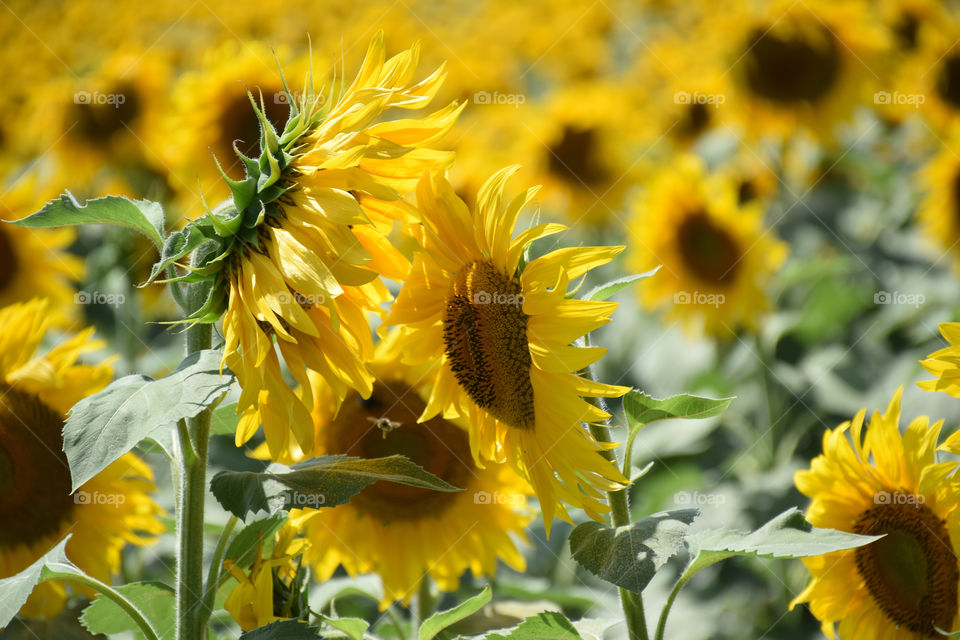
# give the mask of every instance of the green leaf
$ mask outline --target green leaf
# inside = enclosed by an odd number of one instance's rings
[[[432,640],[441,631],[478,611],[492,600],[492,592],[489,586],[485,586],[479,594],[446,611],[436,613],[422,623],[419,632],[419,640]]]
[[[164,216],[161,204],[145,200],[134,201],[122,196],[108,196],[87,201],[85,205],[81,205],[68,190],[57,199],[49,201],[41,210],[27,217],[11,223],[28,228],[41,228],[91,224],[105,224],[123,226],[138,231],[146,236],[154,243],[158,250],[162,249],[164,242]]]
[[[169,614],[175,607],[175,595],[173,589],[167,585],[159,582],[136,582],[115,588],[139,609],[151,624],[160,638],[174,638],[175,618]],[[84,627],[93,634],[113,634],[132,630],[139,639],[144,637],[136,623],[117,604],[99,594],[96,599],[84,610],[80,619]]]
[[[212,414],[210,431],[211,435],[227,435],[234,436],[241,415],[236,412],[236,402],[231,404],[217,407]]]
[[[676,418],[693,419],[713,417],[723,412],[734,398],[711,399],[687,394],[682,394],[658,400],[639,391],[634,390],[629,392],[624,396],[623,403],[629,429],[633,432],[654,421]]]
[[[572,555],[579,564],[601,579],[638,594],[644,589],[657,572],[681,547],[690,525],[699,514],[697,509],[682,509],[651,515],[629,525],[615,528],[593,521],[583,523],[574,528],[569,539]]]
[[[35,586],[43,580],[51,571],[71,574],[84,575],[82,571],[70,562],[65,553],[65,547],[70,536],[68,535],[49,551],[24,570],[17,574],[0,580],[0,630],[6,627],[26,602]]]
[[[232,374],[226,371],[220,376],[220,353],[215,350],[205,350],[188,355],[172,374],[157,380],[141,375],[127,376],[113,382],[102,391],[82,400],[72,408],[63,430],[64,448],[72,475],[72,491],[77,489],[156,430],[168,428],[183,418],[193,417],[219,400],[233,382]]]
[[[545,612],[535,616],[529,617],[514,628],[506,631],[507,635],[503,635],[499,633],[493,633],[483,636],[483,640],[583,640],[575,625],[562,614],[557,612]]]
[[[316,630],[308,626],[305,622],[298,620],[279,620],[240,635],[240,640],[315,640],[320,637]]]
[[[324,622],[347,635],[352,640],[362,640],[366,631],[370,626],[365,620],[357,618],[332,618],[325,616],[321,616]]]
[[[374,482],[387,481],[440,491],[451,492],[460,490],[430,473],[404,456],[399,455],[370,459],[365,459],[341,455],[331,455],[313,459],[294,465],[288,473],[220,471],[211,479],[211,491],[223,507],[241,519],[251,512],[272,511],[274,507],[282,509],[332,507],[348,502],[350,498]]]
[[[269,517],[255,521],[245,527],[230,540],[224,555],[224,560],[230,560],[242,568],[246,569],[255,561],[257,552],[262,541],[268,552],[272,545],[274,535],[288,519],[284,514],[275,514]]]
[[[679,579],[684,582],[700,570],[724,559],[735,556],[756,556],[770,558],[797,558],[817,556],[836,551],[860,547],[884,536],[866,536],[829,529],[815,528],[807,521],[802,513],[794,507],[777,516],[752,533],[723,529],[706,530],[689,536],[686,541],[693,559]]]
[[[630,275],[613,280],[598,286],[588,292],[584,298],[585,300],[600,301],[606,300],[627,287],[639,281],[653,276],[662,266],[659,266],[649,271],[643,273]]]
[[[156,279],[166,268],[195,250],[208,239],[202,232],[201,228],[195,225],[189,225],[185,229],[172,232],[166,239],[163,245],[160,260],[153,265],[149,278],[141,286],[148,284]]]

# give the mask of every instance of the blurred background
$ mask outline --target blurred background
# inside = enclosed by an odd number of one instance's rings
[[[281,128],[288,109],[279,67],[294,91],[311,68],[321,84],[336,69],[352,77],[374,32],[384,29],[389,54],[420,42],[422,77],[444,62],[449,75],[434,107],[461,100],[469,104],[446,144],[459,153],[450,177],[468,203],[487,176],[507,164],[524,165],[514,185],[543,184],[534,215],[570,225],[557,244],[625,244],[625,254],[592,282],[662,266],[657,275],[616,296],[621,308],[594,341],[609,349],[600,378],[660,396],[684,392],[738,397],[719,419],[650,425],[635,444],[635,465],[655,464],[631,490],[634,516],[691,505],[703,510],[698,526],[755,527],[790,506],[806,506],[791,478],[820,451],[821,436],[863,407],[882,410],[898,385],[905,386],[904,417],[946,418],[947,433],[958,428],[960,404],[946,395],[921,392],[914,383],[927,377],[917,361],[941,346],[937,323],[958,320],[960,245],[960,7],[936,0],[715,2],[662,0],[308,1],[169,0],[162,2],[0,0],[0,40],[4,85],[0,95],[0,219],[23,218],[68,188],[79,199],[112,193],[161,201],[173,228],[229,195],[212,156],[232,178],[243,172],[230,147],[256,154],[259,133],[246,91],[261,92],[269,117]],[[93,324],[117,357],[117,373],[163,374],[180,359],[180,339],[159,322],[176,317],[176,305],[161,285],[138,289],[158,255],[149,243],[120,230],[36,231],[0,225],[0,306],[44,294],[58,302],[64,328]],[[807,580],[800,562],[737,560],[706,569],[681,594],[667,633],[673,638],[817,638],[820,627],[805,608],[786,608]],[[621,619],[616,591],[574,566],[565,542],[570,526],[557,526],[548,543],[539,522],[532,525],[526,575],[502,571],[497,578],[495,615],[509,621],[550,607],[571,615]],[[161,547],[131,552],[127,580],[170,575],[172,549]],[[66,615],[57,621],[8,629],[1,637],[89,637]],[[390,637],[390,622],[366,598],[340,594],[338,612],[375,619],[377,632]],[[651,584],[646,599],[653,618],[686,559],[681,554]],[[257,465],[219,435],[211,457],[215,466]],[[315,590],[312,600],[319,611],[349,581],[345,578]],[[169,484],[158,463],[158,485]]]

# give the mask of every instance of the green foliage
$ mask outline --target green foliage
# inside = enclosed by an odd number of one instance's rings
[[[157,582],[136,582],[115,588],[120,593],[143,613],[161,638],[174,638],[175,619],[171,614],[175,607],[175,594],[170,586]],[[87,630],[94,634],[112,634],[128,631],[134,633],[137,638],[144,638],[138,627],[121,607],[111,600],[100,595],[85,609],[81,617],[81,622]]]
[[[662,399],[653,398],[640,391],[632,390],[625,395],[623,401],[628,426],[632,433],[654,421],[676,418],[693,419],[713,417],[725,411],[734,398],[710,399],[687,394],[682,394]]]
[[[636,593],[640,593],[666,561],[680,550],[690,525],[699,514],[697,509],[683,509],[651,515],[629,525],[616,528],[593,521],[582,523],[572,531],[569,541],[573,558],[583,567],[601,579]]]
[[[566,618],[563,614],[555,612],[545,612],[526,619],[514,628],[504,632],[487,634],[483,636],[483,640],[543,640],[547,639],[554,640],[581,640],[582,637],[573,623]]]
[[[100,392],[82,400],[73,407],[64,427],[64,448],[71,470],[74,491],[154,432],[174,425],[181,419],[193,417],[219,400],[233,383],[233,376],[226,370],[220,374],[220,353],[214,349],[191,353],[172,374],[157,380],[141,375],[132,375],[116,380]]]
[[[65,552],[65,547],[69,538],[69,534],[45,554],[28,567],[17,574],[0,580],[0,594],[4,594],[0,601],[0,629],[6,627],[25,603],[35,586],[53,573],[70,574],[82,576],[86,575],[68,559]]]
[[[279,620],[240,635],[240,640],[315,640],[320,637],[316,630],[299,620]]]
[[[661,267],[659,266],[651,270],[643,273],[630,275],[613,280],[598,286],[588,292],[584,298],[585,300],[600,301],[606,300],[626,288],[635,283],[648,278],[657,273]]]
[[[441,631],[477,612],[492,600],[492,591],[488,585],[478,594],[468,599],[451,609],[436,613],[421,624],[418,637],[419,640],[432,640]]]
[[[246,569],[256,560],[258,551],[262,544],[268,554],[272,546],[275,533],[280,530],[287,519],[285,515],[281,513],[272,515],[266,518],[252,522],[233,537],[228,544],[224,556],[224,560],[229,560],[241,568]]]
[[[356,618],[333,618],[326,616],[322,616],[322,620],[327,624],[335,629],[344,633],[351,640],[363,640],[365,633],[369,627],[369,623],[362,619]]]

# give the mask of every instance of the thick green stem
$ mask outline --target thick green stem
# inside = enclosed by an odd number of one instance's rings
[[[437,600],[434,596],[431,589],[431,581],[429,575],[424,575],[422,579],[415,599],[416,617],[416,628],[418,629],[435,611]],[[413,635],[417,636],[419,632]]]
[[[177,455],[179,463],[177,494],[177,524],[178,532],[176,596],[177,640],[203,640],[206,635],[206,624],[211,612],[204,599],[203,535],[207,456],[212,407],[208,407],[195,417],[180,421],[178,426]],[[212,326],[208,324],[196,324],[187,331],[187,354],[210,348],[212,343]],[[191,284],[187,292],[188,311],[193,311],[203,305],[209,290],[209,283]]]
[[[143,613],[130,601],[119,592],[110,586],[90,576],[72,573],[56,572],[49,571],[44,577],[44,581],[70,582],[94,589],[120,607],[135,623],[148,640],[159,640],[158,635]]]

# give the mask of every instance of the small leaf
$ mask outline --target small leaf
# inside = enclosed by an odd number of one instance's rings
[[[227,370],[220,376],[220,353],[214,349],[191,353],[172,374],[158,380],[140,375],[127,376],[115,381],[98,393],[83,399],[72,408],[64,426],[64,450],[69,461],[74,491],[156,430],[170,427],[183,418],[193,417],[218,400],[227,390],[234,380]]]
[[[483,636],[483,640],[583,640],[576,627],[563,614],[556,612],[545,612],[528,618],[512,629],[505,631],[506,635],[498,633],[493,633]]]
[[[436,613],[421,624],[419,635],[419,640],[431,640],[443,630],[480,610],[484,606],[492,600],[492,592],[489,586],[485,586],[481,592],[451,609]]]
[[[572,555],[579,564],[595,575],[606,581],[639,594],[644,589],[656,573],[681,547],[690,525],[699,514],[697,509],[682,509],[651,515],[629,525],[615,528],[593,521],[583,523],[574,528],[569,539]]]
[[[366,631],[370,626],[365,620],[357,618],[332,618],[325,616],[321,616],[324,622],[347,635],[352,640],[362,640]]]
[[[613,280],[598,286],[588,292],[584,298],[585,300],[600,301],[606,300],[630,285],[654,275],[662,266],[659,266],[649,271],[643,273],[630,275]]]
[[[686,541],[693,559],[682,574],[680,581],[685,581],[702,569],[724,559],[735,556],[755,556],[771,558],[798,558],[822,555],[831,552],[859,547],[874,541],[884,536],[866,536],[829,529],[814,528],[799,510],[794,507],[777,516],[755,531],[750,533],[723,529],[704,530],[688,537]]]
[[[283,514],[275,514],[269,517],[255,521],[246,526],[230,540],[224,555],[224,560],[230,560],[239,567],[246,569],[254,562],[261,542],[267,547],[267,553],[271,547],[274,535],[287,522],[287,517]]]
[[[134,604],[147,619],[160,638],[174,638],[175,618],[169,614],[175,607],[175,595],[173,589],[167,585],[159,582],[138,582],[116,587],[116,590]],[[117,604],[99,594],[96,599],[84,610],[80,619],[84,627],[93,634],[113,634],[132,630],[139,639],[144,637],[136,623]]]
[[[310,627],[304,621],[287,619],[275,621],[252,631],[241,634],[240,640],[315,640],[320,637],[316,630]]]
[[[210,431],[211,435],[227,435],[234,436],[240,417],[236,410],[236,402],[231,404],[217,407],[212,414]]]
[[[11,223],[28,228],[41,228],[91,224],[105,224],[122,226],[136,230],[148,237],[156,246],[158,250],[162,249],[164,242],[164,216],[161,204],[145,200],[134,201],[122,196],[108,196],[87,201],[85,205],[81,205],[68,190],[57,199],[49,201],[41,210],[25,218]]]
[[[440,491],[460,491],[402,455],[371,459],[356,458],[343,455],[331,455],[308,460],[293,466],[289,473],[220,471],[211,479],[211,490],[222,506],[239,518],[245,518],[248,513],[272,510],[272,506],[283,509],[333,507],[348,502],[351,497],[374,482],[387,481]]]
[[[198,225],[188,225],[185,229],[172,232],[166,239],[163,245],[160,260],[153,265],[149,278],[141,286],[151,283],[169,266],[186,256],[208,240]]]
[[[5,628],[16,615],[28,599],[35,586],[42,581],[51,566],[53,571],[83,575],[82,571],[71,563],[65,554],[65,547],[70,536],[68,535],[45,554],[24,570],[17,574],[0,580],[0,629]]]
[[[711,399],[687,394],[682,394],[662,399],[657,399],[647,395],[642,392],[634,390],[629,392],[624,396],[623,403],[629,429],[633,432],[654,421],[676,418],[693,419],[713,417],[723,412],[734,398]]]

